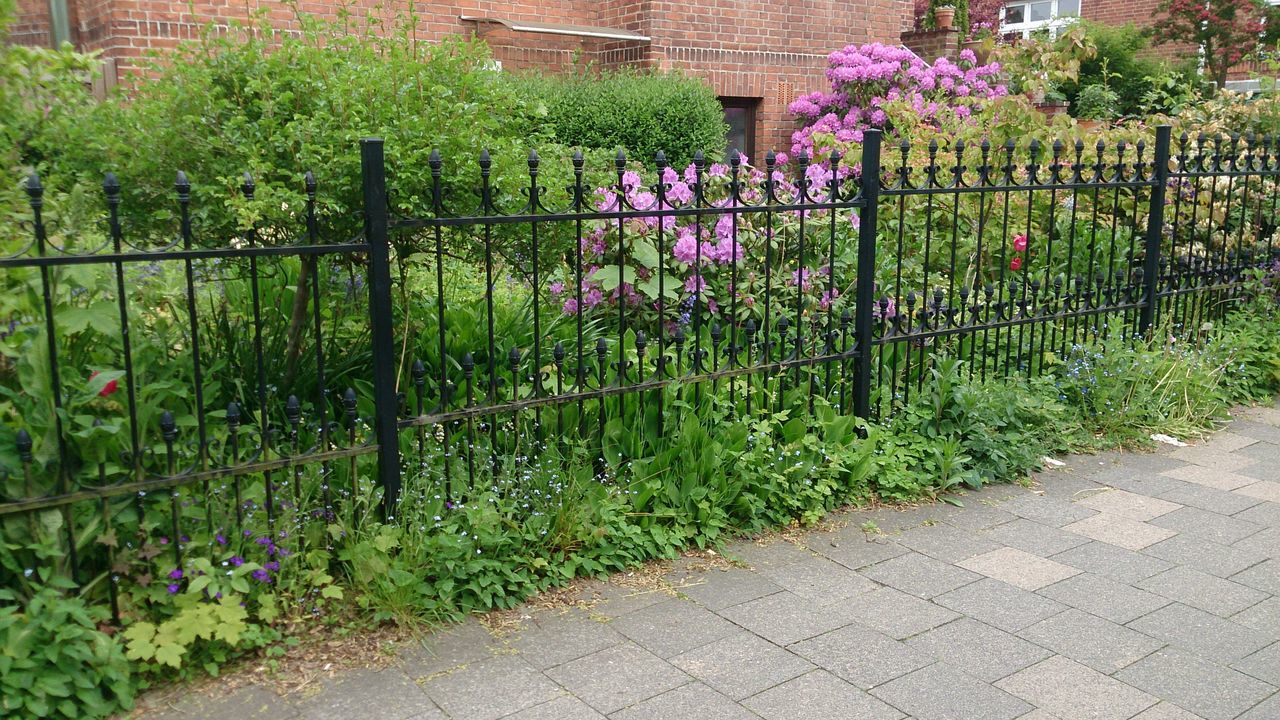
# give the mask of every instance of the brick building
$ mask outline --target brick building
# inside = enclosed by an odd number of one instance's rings
[[[724,102],[733,144],[752,154],[767,148],[788,148],[793,127],[784,110],[794,96],[828,86],[824,75],[827,53],[848,44],[875,41],[895,43],[912,22],[911,0],[703,0],[694,3],[663,0],[429,0],[415,4],[421,38],[436,39],[455,34],[476,34],[488,42],[504,68],[562,69],[588,60],[600,67],[632,66],[682,70],[707,80]],[[19,0],[19,14],[9,41],[40,45],[68,40],[84,51],[101,51],[109,82],[137,70],[148,51],[173,47],[182,40],[195,38],[204,24],[226,25],[265,8],[278,28],[286,31],[295,23],[291,7],[266,0]],[[334,13],[338,4],[330,0],[299,0],[301,11],[322,16]],[[408,9],[406,0],[379,3],[386,14]],[[355,0],[353,11],[374,7],[375,0]]]

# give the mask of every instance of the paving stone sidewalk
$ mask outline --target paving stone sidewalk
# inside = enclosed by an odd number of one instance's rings
[[[683,559],[661,579],[667,590],[621,581],[589,583],[581,593],[588,607],[527,610],[518,630],[494,636],[475,621],[451,628],[401,651],[391,668],[347,673],[321,683],[318,691],[284,698],[258,686],[215,697],[192,696],[147,717],[224,719],[517,720],[771,719],[932,720],[1280,720],[1280,408],[1240,410],[1227,429],[1191,447],[1065,458],[1066,466],[1043,472],[1032,487],[998,486],[965,497],[963,509],[942,504],[905,511],[852,512],[834,517],[837,530],[811,532],[791,541],[734,544],[722,553],[734,562]]]

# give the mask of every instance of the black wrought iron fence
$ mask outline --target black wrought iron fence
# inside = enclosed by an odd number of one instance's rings
[[[1113,337],[1132,342],[1155,331],[1193,340],[1241,297],[1250,271],[1273,264],[1280,149],[1269,137],[1178,137],[1162,126],[1151,143],[888,147],[870,130],[855,157],[768,157],[758,167],[739,156],[672,169],[661,155],[643,172],[620,155],[598,188],[579,154],[568,187],[544,187],[537,154],[529,156],[524,197],[499,196],[491,182],[493,161],[431,158],[432,188],[392,188],[429,194],[433,211],[426,217],[398,217],[378,139],[362,143],[366,233],[349,243],[318,237],[313,177],[294,242],[254,228],[238,239],[203,239],[191,221],[192,186],[180,174],[175,190],[177,238],[160,242],[131,238],[119,220],[119,182],[104,183],[106,231],[96,243],[45,222],[40,181],[31,178],[31,242],[0,259],[9,289],[30,294],[35,309],[12,323],[24,326],[40,356],[8,360],[0,372],[11,407],[0,512],[9,578],[57,572],[81,584],[100,583],[117,613],[117,585],[151,569],[159,545],[180,565],[183,553],[266,537],[302,545],[332,542],[324,528],[333,518],[357,516],[376,485],[388,518],[400,502],[457,502],[519,482],[518,467],[540,453],[576,448],[606,476],[638,449],[634,436],[669,433],[673,412],[713,397],[739,413],[823,405],[868,419],[886,418],[924,387],[936,357],[959,356],[980,377],[1042,373],[1079,345]],[[168,277],[174,294],[159,307],[138,307],[135,288]],[[474,194],[445,195],[448,173],[473,178]],[[99,371],[105,344],[121,370]]]

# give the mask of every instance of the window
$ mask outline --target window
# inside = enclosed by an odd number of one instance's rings
[[[754,161],[755,150],[754,146],[755,138],[756,112],[760,102],[759,98],[720,97],[723,109],[725,122],[728,127],[726,137],[726,152],[736,149]]]
[[[1066,26],[1080,16],[1080,0],[1031,0],[1020,2],[1013,2],[1006,4],[1002,11],[1001,30],[1002,34],[1016,34],[1026,38],[1033,32],[1040,30],[1048,30],[1052,36],[1061,28]]]

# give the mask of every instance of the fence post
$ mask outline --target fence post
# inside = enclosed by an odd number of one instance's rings
[[[875,305],[875,278],[878,200],[880,191],[880,170],[881,130],[870,129],[864,132],[859,195],[862,200],[858,241],[854,333],[857,351],[854,380],[853,401],[855,416],[866,419],[870,417],[873,310]]]
[[[384,520],[393,520],[401,486],[398,435],[398,410],[391,291],[389,223],[383,140],[379,138],[361,139],[361,156],[365,239],[369,246],[368,281],[373,370],[375,435],[378,446],[378,480],[383,489],[382,514]]]
[[[1171,125],[1157,126],[1153,165],[1154,171],[1145,243],[1145,254],[1143,272],[1143,297],[1138,332],[1145,337],[1149,335],[1154,321],[1155,312],[1158,302],[1160,251],[1163,233],[1166,194],[1169,171],[1171,136]]]

